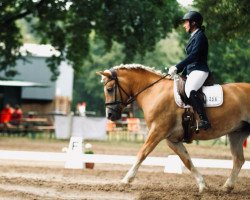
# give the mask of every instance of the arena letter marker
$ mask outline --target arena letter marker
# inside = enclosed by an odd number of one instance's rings
[[[65,164],[65,168],[70,169],[83,169],[84,167],[84,165],[82,161],[83,149],[83,144],[82,146],[83,138],[81,137],[71,137],[70,140],[69,147],[67,151],[67,155]]]

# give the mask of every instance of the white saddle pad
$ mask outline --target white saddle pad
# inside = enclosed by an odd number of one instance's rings
[[[204,86],[203,85],[202,90],[206,97],[205,107],[217,107],[222,105],[223,103],[223,91],[221,85],[215,84],[217,85],[209,86]],[[179,78],[175,78],[174,81],[174,96],[176,103],[179,107],[183,107],[183,108],[187,106],[188,105],[185,105],[183,101],[182,101],[177,89],[177,84],[179,80]]]

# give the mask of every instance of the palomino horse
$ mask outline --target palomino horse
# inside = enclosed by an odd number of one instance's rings
[[[161,140],[166,139],[168,145],[180,158],[196,179],[200,192],[204,191],[207,187],[203,177],[194,166],[188,153],[182,142],[183,136],[183,132],[181,124],[183,109],[177,106],[174,99],[173,86],[173,80],[150,68],[140,65],[133,64],[129,65],[123,65],[117,66],[109,70],[98,72],[102,77],[104,84],[107,117],[112,120],[120,119],[122,110],[125,106],[135,100],[143,111],[145,119],[149,132],[146,140],[137,155],[137,160],[122,180],[123,183],[130,183],[134,178],[142,162]],[[207,114],[212,124],[212,128],[206,131],[200,131],[199,134],[193,134],[192,140],[207,140],[217,138],[222,136],[228,134],[233,160],[233,168],[229,177],[223,186],[223,190],[230,192],[234,187],[238,174],[244,162],[243,148],[242,146],[243,142],[248,136],[250,132],[250,83],[231,83],[223,85],[224,101],[221,107],[213,108],[207,108]]]

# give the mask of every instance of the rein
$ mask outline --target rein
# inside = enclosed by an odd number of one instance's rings
[[[117,71],[116,73],[115,69],[110,69],[111,75],[110,80],[107,81],[104,85],[104,86],[109,82],[113,80],[115,80],[115,101],[107,103],[105,103],[105,106],[121,104],[125,106],[129,105],[130,104],[134,101],[135,101],[136,97],[144,91],[160,81],[166,77],[170,75],[168,74],[167,74],[163,76],[159,79],[152,83],[148,85],[140,91],[135,94],[134,96],[128,95],[128,94],[122,87],[119,83],[119,81],[117,75]],[[127,102],[124,102],[121,93],[122,90],[125,93],[128,98]],[[117,88],[119,89],[120,97],[121,100],[117,100]]]

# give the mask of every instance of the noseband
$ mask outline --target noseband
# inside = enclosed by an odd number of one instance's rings
[[[129,95],[121,86],[119,83],[118,76],[117,78],[117,73],[114,68],[109,70],[111,73],[111,77],[108,78],[110,78],[104,85],[104,86],[109,82],[113,80],[115,81],[115,100],[112,102],[105,103],[105,105],[106,107],[112,105],[118,105],[120,104],[126,106],[135,101],[136,97],[141,93],[150,87],[157,83],[161,80],[165,78],[167,76],[169,76],[169,74],[167,74],[161,77],[161,78],[150,84],[140,91],[133,96]],[[121,92],[122,91],[127,95],[125,96],[129,97],[127,101],[125,103],[123,100]],[[120,100],[118,100],[117,95],[117,88],[118,88],[120,95]]]

